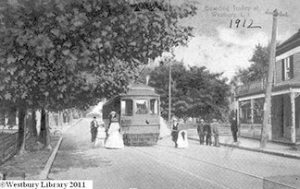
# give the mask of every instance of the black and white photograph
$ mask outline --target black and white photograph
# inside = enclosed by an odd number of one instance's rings
[[[300,1],[296,0],[0,0],[0,188],[7,189],[300,189]]]

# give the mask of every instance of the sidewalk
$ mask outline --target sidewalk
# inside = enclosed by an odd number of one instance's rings
[[[61,140],[62,136],[63,135],[60,135],[65,133],[67,129],[78,123],[81,119],[74,119],[73,121],[66,125],[61,129],[61,133],[58,135],[52,135],[51,138],[51,145],[54,149],[50,151],[46,150],[42,150],[30,152],[25,152],[25,153],[21,155],[17,155],[7,161],[1,165],[0,166],[0,173],[8,173],[7,179],[24,179],[25,176],[25,180],[33,180],[38,179],[40,178],[40,174],[45,170],[46,166],[48,167],[53,161],[53,155],[54,157],[57,151],[56,148],[60,147],[59,146],[59,141]],[[51,160],[52,162],[49,161]]]
[[[78,118],[80,119],[74,119],[66,125],[60,130],[62,134],[59,139],[57,143],[51,153],[51,154],[48,159],[44,166],[43,170],[40,173],[38,179],[41,180],[46,180],[48,177],[49,172],[56,157],[56,155],[61,144],[64,136],[63,136],[69,128],[70,128],[77,124],[81,121],[82,121],[82,118]]]
[[[238,148],[240,149],[252,151],[264,153],[281,156],[291,158],[300,159],[300,151],[294,150],[293,151],[292,146],[285,144],[270,142],[267,143],[266,148],[262,149],[260,147],[260,142],[259,140],[244,138],[242,137],[238,138],[239,143],[234,143],[231,135],[227,135],[227,136],[219,136],[220,144],[223,146]],[[198,137],[196,129],[189,129],[188,132],[189,139],[199,141],[199,137]]]

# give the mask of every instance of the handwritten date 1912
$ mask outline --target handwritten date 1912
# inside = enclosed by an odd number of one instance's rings
[[[242,27],[246,28],[244,27],[249,28],[257,28],[261,29],[262,27],[257,25],[253,25],[253,19],[248,19],[250,20],[244,19],[231,19],[230,22],[229,27],[231,28],[235,27],[236,28]]]

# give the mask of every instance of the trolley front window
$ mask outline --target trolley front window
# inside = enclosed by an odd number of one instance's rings
[[[150,102],[150,113],[153,114],[158,114],[158,103],[157,99],[151,99]]]
[[[121,114],[124,116],[132,116],[133,112],[133,101],[130,99],[124,99],[126,100],[122,100],[121,103]]]
[[[149,101],[145,100],[137,100],[135,101],[136,109],[136,114],[148,114],[148,109],[147,102]]]

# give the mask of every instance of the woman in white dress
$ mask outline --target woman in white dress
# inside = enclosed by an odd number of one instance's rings
[[[97,131],[97,134],[95,142],[94,147],[104,147],[106,137],[105,126],[104,128],[104,123],[102,121],[99,123],[99,127],[97,129],[98,133]]]
[[[115,149],[124,148],[123,136],[122,135],[120,132],[120,127],[118,119],[116,112],[112,111],[110,115],[110,121],[109,126],[107,132],[108,136],[105,143],[105,148],[113,148]]]
[[[177,147],[180,148],[188,148],[188,147],[187,131],[186,130],[181,130],[180,132],[179,130],[177,142]]]

